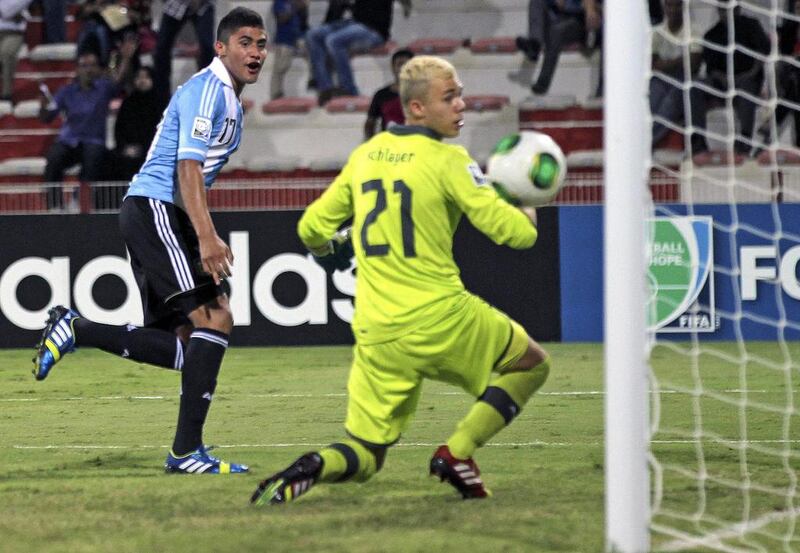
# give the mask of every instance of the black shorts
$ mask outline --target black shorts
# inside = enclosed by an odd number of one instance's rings
[[[120,210],[120,229],[128,250],[134,275],[141,294],[145,326],[169,330],[188,322],[188,313],[227,292],[226,287],[215,285],[211,276],[203,271],[200,256],[198,239],[187,214],[173,204],[145,197],[131,196],[125,199]]]

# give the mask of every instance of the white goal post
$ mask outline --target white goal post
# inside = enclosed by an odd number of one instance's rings
[[[646,286],[645,223],[649,202],[648,179],[650,149],[646,76],[649,71],[648,20],[645,1],[639,0],[607,0],[604,4],[604,174],[605,202],[604,214],[605,390],[605,472],[606,550],[624,553],[641,553],[649,550],[649,481],[647,459],[649,437],[648,416],[648,377],[646,343]]]

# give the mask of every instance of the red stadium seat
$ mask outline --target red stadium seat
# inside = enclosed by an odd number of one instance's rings
[[[728,151],[706,151],[693,155],[692,160],[693,164],[699,167],[725,166],[730,164],[737,165],[741,165],[747,157],[742,154],[734,153],[732,157]]]
[[[451,54],[462,45],[463,40],[450,38],[426,38],[416,40],[408,44],[407,48],[418,54],[434,54],[438,55],[445,54]]]
[[[332,99],[325,105],[325,108],[328,113],[346,113],[361,112],[366,113],[368,110],[371,102],[371,98],[367,96],[340,96]]]
[[[760,165],[772,165],[776,163],[783,165],[796,165],[800,164],[800,150],[780,149],[774,152],[774,158],[772,152],[768,150],[763,151],[757,156],[757,160]]]
[[[314,98],[306,97],[285,97],[267,102],[262,105],[262,113],[267,114],[307,113],[317,106],[317,102]]]
[[[482,38],[471,41],[470,46],[470,52],[477,54],[504,54],[517,52],[517,49],[514,37],[490,37],[486,38]]]
[[[466,96],[463,98],[466,104],[466,109],[469,111],[476,111],[480,112],[485,111],[494,111],[501,110],[502,108],[510,103],[509,97],[502,95],[473,95],[471,96]]]
[[[374,48],[363,50],[355,50],[351,52],[351,56],[389,56],[397,47],[397,43],[390,40]]]

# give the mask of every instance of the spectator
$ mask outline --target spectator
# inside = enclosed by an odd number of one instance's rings
[[[276,22],[276,29],[275,38],[272,50],[273,54],[273,66],[270,84],[270,96],[273,100],[284,96],[283,82],[297,48],[298,44],[308,27],[308,0],[274,0],[272,9]]]
[[[777,94],[779,101],[786,101],[800,105],[800,69],[795,65],[800,59],[795,53],[798,43],[798,32],[800,25],[798,21],[785,18],[778,29],[778,43],[779,53],[783,58],[777,63],[776,74]],[[800,147],[800,111],[789,107],[783,103],[779,103],[775,111],[775,132],[773,133],[771,118],[759,129],[759,135],[763,144],[779,143],[780,128],[788,115],[792,115],[794,122],[794,136],[793,143],[796,147]],[[800,13],[800,0],[787,0],[786,13],[794,15]]]
[[[399,95],[399,73],[403,65],[415,55],[410,49],[399,49],[391,56],[391,65],[394,78],[392,83],[378,90],[372,98],[364,128],[365,140],[371,138],[376,132],[376,125],[380,119],[381,130],[386,130],[391,124],[405,124],[405,118]]]
[[[154,56],[155,90],[164,107],[168,103],[171,92],[172,49],[178,34],[185,23],[190,20],[194,27],[199,46],[199,53],[197,61],[198,69],[208,66],[215,57],[214,45],[215,41],[215,0],[164,0],[162,16],[158,32],[157,42]]]
[[[602,21],[600,9],[597,0],[530,0],[528,10],[528,37],[517,37],[517,46],[531,62],[536,62],[543,49],[544,55],[542,65],[537,80],[530,89],[536,94],[547,94],[562,50],[567,44],[583,41],[596,42],[596,34],[600,30]]]
[[[0,87],[0,100],[12,101],[14,75],[19,51],[22,47],[26,25],[26,10],[32,0],[0,0],[0,73],[2,80]]]
[[[689,24],[684,25],[683,12],[684,0],[664,0],[665,21],[654,27],[652,35],[652,64],[653,76],[650,80],[650,108],[653,116],[677,123],[684,121],[684,90],[676,85],[675,81],[682,83],[686,81],[684,73],[684,53],[688,47],[690,78],[695,78],[701,65],[702,48],[699,42],[693,41]],[[654,148],[662,141],[669,131],[669,127],[654,120],[653,125],[652,144]],[[690,103],[697,108],[697,101]],[[697,113],[692,118],[697,121]]]
[[[121,47],[121,64],[116,68],[113,78],[105,77],[97,55],[91,51],[79,54],[77,62],[77,75],[75,81],[61,88],[52,99],[42,94],[39,118],[44,122],[51,122],[60,112],[64,115],[65,121],[57,139],[48,152],[44,178],[47,183],[60,183],[67,168],[81,162],[81,180],[90,182],[103,179],[106,136],[106,124],[110,100],[120,92],[120,84],[125,77],[137,45],[134,39],[127,39]],[[48,189],[48,208],[62,208],[61,188],[54,186]]]
[[[393,0],[355,0],[350,10],[353,17],[335,20],[308,31],[306,37],[313,77],[319,93],[319,104],[323,105],[336,95],[358,95],[359,91],[355,83],[350,64],[350,52],[354,50],[374,48],[386,42],[389,37],[393,11]],[[331,56],[338,79],[338,87],[334,87],[333,80],[326,66],[326,56]],[[410,14],[411,0],[400,0],[406,17]]]
[[[704,36],[703,60],[706,69],[705,90],[696,94],[699,121],[694,125],[705,130],[708,103],[725,99],[729,89],[734,88],[736,93],[733,99],[733,108],[740,125],[739,137],[735,141],[734,147],[737,152],[746,154],[750,152],[755,119],[756,104],[741,93],[758,97],[763,83],[763,62],[745,51],[745,49],[764,55],[768,54],[770,47],[769,40],[758,20],[742,15],[740,5],[730,8],[724,4],[719,7],[719,20]],[[728,49],[734,36],[737,48],[733,54],[733,83],[728,80]],[[705,138],[699,134],[692,137],[694,154],[708,149]],[[732,33],[730,27],[730,23],[733,23]]]
[[[43,43],[66,43],[66,26],[65,22],[66,14],[66,0],[41,0],[40,3],[42,11],[43,27]]]
[[[160,105],[153,88],[153,70],[149,67],[140,67],[136,73],[133,81],[134,85],[132,93],[123,100],[117,115],[114,131],[115,141],[115,149],[113,155],[114,162],[109,176],[112,180],[129,181],[142,165],[145,160],[148,149],[152,141],[161,117]]]

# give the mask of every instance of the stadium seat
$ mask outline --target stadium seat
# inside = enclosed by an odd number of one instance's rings
[[[728,151],[716,151],[706,151],[693,155],[691,160],[694,165],[700,167],[711,167],[718,166],[722,167],[730,165],[741,165],[747,157],[742,154],[734,153],[732,157]]]
[[[351,51],[351,56],[389,56],[398,46],[396,42],[392,40],[390,40],[376,47],[368,49],[358,49]]]
[[[517,52],[517,49],[514,37],[490,37],[472,40],[469,47],[470,51],[475,54],[489,54],[508,53],[512,54]]]
[[[579,150],[570,152],[566,157],[567,165],[569,170],[575,169],[596,168],[603,168],[603,150]]]
[[[65,61],[63,60],[75,61],[77,52],[77,45],[74,43],[59,43],[57,44],[42,44],[38,45],[32,49],[29,54],[29,59],[34,62],[43,61],[58,60]]]
[[[32,175],[41,176],[44,172],[46,161],[44,157],[20,157],[7,160],[0,162],[0,175],[4,176],[13,175]]]
[[[406,47],[411,50],[416,54],[437,55],[444,55],[451,54],[464,43],[462,39],[448,38],[425,38],[412,41]]]
[[[775,150],[773,158],[773,152],[769,150],[761,151],[757,157],[757,160],[760,165],[772,165],[776,163],[782,165],[796,165],[800,164],[800,151],[793,149],[782,149]]]
[[[485,111],[493,111],[502,109],[504,106],[509,105],[510,101],[507,96],[499,95],[471,95],[463,98],[466,104],[466,109],[469,111],[476,111],[480,112]]]
[[[654,150],[652,154],[652,160],[653,164],[670,168],[679,168],[685,156],[684,151],[670,148],[660,149]]]
[[[262,113],[267,114],[307,113],[316,107],[317,103],[316,99],[309,97],[284,97],[264,103],[262,106]]]
[[[329,113],[348,113],[361,112],[366,113],[371,102],[371,98],[366,96],[342,96],[331,99],[325,106],[325,110]]]

